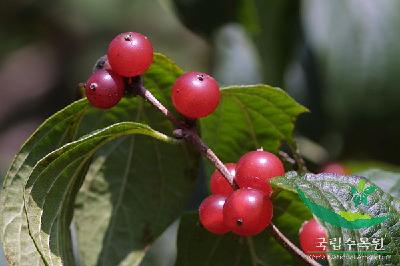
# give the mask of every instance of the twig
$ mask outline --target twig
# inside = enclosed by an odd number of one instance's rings
[[[289,240],[272,222],[269,228],[270,228],[270,234],[288,250],[294,255],[300,258],[306,262],[310,265],[315,266],[321,266],[321,264],[320,264],[307,255]]]
[[[188,129],[188,126],[184,123],[179,120],[163,105],[162,105],[154,95],[142,85],[140,85],[136,88],[138,89],[138,94],[144,98],[154,106],[163,114],[165,115],[167,119],[171,121],[174,125],[183,130]]]
[[[223,175],[233,188],[237,188],[236,187],[233,177],[225,166],[212,150],[204,143],[197,133],[194,128],[179,120],[163,105],[158,101],[154,95],[143,86],[140,82],[136,87],[137,93],[158,109],[169,120],[177,127],[179,132],[178,135],[187,141],[192,143],[199,151],[203,155],[208,158]],[[271,224],[271,233],[274,237],[294,254],[313,266],[322,266],[305,254],[280,232],[275,225]],[[247,239],[252,252],[253,262],[259,263],[254,252],[254,246],[250,238]],[[295,159],[299,166],[305,169],[304,161],[300,160],[295,156],[296,152],[294,152]]]
[[[278,153],[284,160],[293,165],[296,164],[296,161],[292,158],[287,153],[283,151],[279,151]]]
[[[288,143],[289,146],[292,151],[293,156],[298,166],[298,171],[301,175],[302,174],[309,172],[306,166],[306,164],[304,160],[300,154],[299,148],[295,142],[290,142],[292,143]]]
[[[208,146],[204,143],[195,130],[176,118],[164,105],[157,100],[155,96],[142,85],[137,86],[138,94],[144,98],[154,106],[162,113],[166,116],[166,118],[172,122],[177,127],[182,130],[180,134],[181,134],[184,139],[191,142],[203,155],[209,159],[222,174],[233,187],[235,187],[233,177],[225,166],[222,162]]]

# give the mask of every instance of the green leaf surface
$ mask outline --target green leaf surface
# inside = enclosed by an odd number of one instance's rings
[[[355,173],[355,175],[361,176],[366,178],[377,185],[384,191],[390,194],[395,197],[400,198],[400,173],[398,172],[387,171],[380,169],[371,169]]]
[[[0,197],[0,235],[7,260],[12,265],[27,265],[31,266],[40,264],[40,257],[29,234],[24,209],[23,193],[25,184],[37,161],[53,150],[72,140],[76,132],[77,127],[82,116],[88,108],[86,98],[70,105],[57,113],[45,121],[36,131],[23,146],[20,151],[15,157],[5,177]]]
[[[199,154],[194,152],[184,145],[168,145],[146,138],[134,136],[125,138],[105,146],[99,150],[95,156],[87,174],[76,203],[75,220],[77,232],[81,263],[83,265],[138,265],[141,261],[149,246],[171,223],[179,217],[191,194],[195,178],[198,172],[198,162]],[[171,123],[150,105],[137,97],[122,100],[117,106],[105,112],[98,110],[91,110],[83,120],[80,134],[121,121],[139,121],[150,125],[159,131],[171,133],[173,129]],[[175,79],[184,72],[170,60],[163,55],[155,54],[154,63],[144,76],[145,85],[164,105],[173,110],[170,99],[170,89]]]
[[[106,142],[118,137],[112,132],[107,141],[96,138],[108,130],[124,125],[123,121],[138,121],[148,123],[154,128],[170,134],[174,128],[165,118],[139,97],[130,98],[126,96],[114,109],[102,110],[89,107],[86,99],[76,102],[48,119],[29,140],[16,157],[6,177],[1,195],[1,236],[8,261],[13,265],[61,265],[75,265],[72,256],[69,225],[75,210],[75,220],[81,265],[137,265],[154,239],[174,220],[178,218],[191,192],[198,167],[198,153],[194,153],[184,145],[172,145],[139,135],[125,136],[130,131],[122,132],[122,137],[110,143]],[[170,88],[174,80],[184,72],[165,56],[155,53],[153,64],[144,76],[144,84],[162,102],[170,109]],[[84,183],[74,207],[75,196],[82,183]],[[89,140],[87,145],[82,144],[68,150],[70,146]],[[24,187],[27,182],[25,197],[28,208],[24,209]],[[26,212],[30,220],[29,226],[31,235],[29,234]],[[34,165],[36,172],[32,173]],[[43,219],[38,213],[43,213]]]
[[[335,238],[340,238],[345,241],[351,238],[353,241],[360,242],[360,237],[373,238],[383,238],[384,246],[385,251],[391,254],[390,256],[383,256],[380,258],[377,256],[360,256],[356,258],[349,256],[338,257],[330,260],[331,265],[398,265],[400,261],[399,249],[400,245],[400,201],[378,188],[373,193],[367,197],[367,204],[362,203],[356,207],[353,202],[353,198],[352,187],[357,187],[361,180],[365,180],[366,187],[375,185],[358,176],[342,176],[328,173],[320,174],[307,174],[303,176],[299,176],[294,172],[290,172],[284,177],[279,177],[273,178],[271,182],[275,189],[282,189],[294,193],[300,192],[313,204],[318,205],[320,209],[314,214],[327,231],[330,239]],[[354,229],[339,227],[328,222],[320,217],[322,211],[339,215],[340,212],[349,212],[368,215],[378,220],[388,215],[388,219],[383,219],[378,223],[369,227]],[[361,219],[357,219],[352,223],[359,225],[366,222]],[[341,251],[351,251],[348,245],[342,245]],[[361,247],[353,247],[352,251],[366,251]]]
[[[223,162],[233,162],[238,160],[245,151],[252,150],[262,147],[266,150],[276,152],[282,141],[293,142],[292,135],[295,121],[298,115],[308,110],[299,104],[281,89],[268,86],[269,85],[253,85],[249,86],[238,86],[226,87],[222,89],[222,95],[220,105],[214,113],[201,121],[201,128],[202,136],[205,141],[216,153]]]
[[[276,243],[275,239],[265,231],[255,237],[252,237],[250,241],[246,238],[229,233],[221,236],[210,233],[200,226],[198,222],[198,215],[193,213],[189,213],[182,216],[178,233],[177,246],[178,252],[175,266],[185,266],[189,265],[194,266],[228,266],[235,265],[239,266],[258,265],[302,265],[292,259],[291,255],[282,247]],[[255,264],[258,260],[262,264]]]
[[[38,162],[29,176],[24,194],[29,231],[42,258],[46,265],[74,265],[70,244],[69,233],[69,226],[72,215],[71,208],[75,201],[76,194],[83,180],[85,171],[83,171],[87,166],[96,150],[107,143],[120,137],[137,134],[150,136],[158,140],[171,143],[176,143],[175,140],[144,125],[138,123],[128,122],[123,122],[92,133],[76,141],[69,143],[49,154]]]

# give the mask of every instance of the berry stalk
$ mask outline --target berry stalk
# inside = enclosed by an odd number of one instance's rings
[[[154,95],[141,84],[137,87],[138,93],[141,96],[149,102],[154,106],[162,113],[177,127],[181,130],[180,135],[187,141],[192,143],[199,151],[202,154],[212,162],[215,166],[223,175],[231,185],[234,189],[235,187],[233,177],[225,166],[222,162],[210,148],[204,143],[195,130],[176,118],[173,113],[168,110],[163,104],[158,101]]]
[[[321,266],[321,264],[320,264],[307,255],[300,249],[289,240],[272,222],[269,228],[270,234],[288,250],[294,255],[299,258],[303,260],[310,265],[315,266]]]
[[[162,113],[169,120],[179,129],[179,136],[183,138],[194,145],[202,155],[209,159],[222,174],[233,188],[236,189],[236,186],[234,182],[233,177],[227,168],[212,150],[206,145],[193,128],[176,118],[174,114],[167,109],[152,93],[143,86],[142,82],[140,82],[135,88],[138,94],[146,100]],[[308,256],[288,239],[284,235],[272,222],[270,228],[271,233],[284,247],[292,252],[296,256],[302,259],[311,266],[322,266]]]

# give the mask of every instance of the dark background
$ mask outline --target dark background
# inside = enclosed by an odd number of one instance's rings
[[[18,0],[0,2],[0,173],[4,174],[14,155],[25,140],[44,119],[76,99],[79,95],[77,84],[86,80],[95,61],[106,52],[108,43],[116,34],[126,31],[136,31],[146,34],[152,41],[156,50],[165,53],[186,70],[197,70],[212,73],[221,84],[252,84],[262,82],[281,87],[312,111],[299,119],[297,132],[300,148],[310,167],[315,170],[325,163],[331,161],[340,161],[350,168],[356,168],[379,165],[391,168],[399,165],[400,103],[400,2],[396,0],[343,0],[329,1],[307,0],[133,0],[62,0],[58,1]]]

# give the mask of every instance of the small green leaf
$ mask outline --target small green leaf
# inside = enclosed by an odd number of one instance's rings
[[[355,176],[341,176],[326,173],[322,174],[308,174],[300,176],[293,172],[289,172],[285,177],[276,177],[271,180],[271,184],[277,189],[282,189],[295,193],[300,190],[308,200],[319,207],[318,213],[313,212],[318,218],[319,222],[324,226],[327,231],[330,238],[341,238],[343,242],[351,238],[359,241],[360,237],[375,238],[383,238],[385,251],[391,253],[391,256],[375,257],[361,257],[357,259],[353,259],[349,256],[338,257],[329,261],[333,265],[379,265],[383,264],[396,265],[400,264],[400,227],[397,225],[400,218],[400,201],[378,188],[368,198],[367,204],[361,204],[356,207],[352,201],[353,196],[351,188],[357,186],[362,178]],[[354,223],[354,227],[361,229],[352,229],[338,226],[321,218],[322,211],[323,212],[339,216],[334,218],[341,224]],[[347,213],[351,212],[370,216],[372,219],[357,219],[353,221],[348,221],[339,214],[344,212]],[[341,250],[349,251],[348,245],[344,245]],[[366,185],[371,186],[375,185],[366,180]],[[371,225],[366,228],[365,225]],[[356,249],[362,251],[362,248]]]
[[[373,193],[377,188],[377,187],[373,185],[371,186],[370,186],[365,189],[364,190],[363,194],[367,195],[367,196]]]
[[[357,187],[358,192],[362,193],[364,190],[366,182],[364,179],[361,179]]]
[[[361,196],[359,195],[355,195],[353,198],[353,202],[355,206],[356,207],[361,204]]]
[[[354,221],[360,219],[369,219],[372,217],[366,214],[355,213],[351,212],[341,211],[337,213],[348,221]]]
[[[202,136],[205,141],[218,155],[223,162],[233,162],[238,160],[244,151],[256,149],[262,147],[266,150],[276,152],[283,140],[291,144],[293,141],[292,135],[294,127],[294,123],[298,115],[308,110],[299,104],[281,89],[265,85],[251,85],[249,86],[236,86],[226,87],[222,89],[221,101],[216,111],[211,115],[201,121],[201,128]]]

